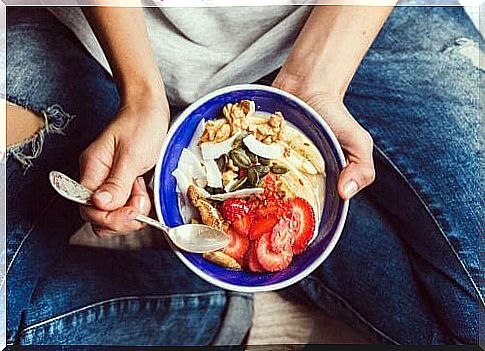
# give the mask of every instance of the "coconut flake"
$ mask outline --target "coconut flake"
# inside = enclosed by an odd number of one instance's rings
[[[253,153],[261,157],[269,159],[279,159],[282,155],[282,151],[281,147],[277,144],[265,144],[256,139],[253,134],[251,134],[243,139],[243,141],[247,148]]]
[[[198,186],[204,187],[207,183],[206,173],[200,162],[195,154],[191,151],[185,148],[182,152],[179,161],[177,168],[190,179],[194,178]]]
[[[205,129],[205,119],[202,119],[197,126],[190,142],[188,148],[197,158],[201,163],[202,161],[202,156],[201,149],[199,146],[199,141]]]
[[[205,159],[204,162],[207,174],[207,185],[214,188],[222,188],[223,184],[222,183],[222,176],[220,171],[215,160],[213,159]]]
[[[230,152],[232,148],[232,145],[236,138],[242,134],[239,132],[224,141],[217,143],[208,142],[200,144],[201,153],[204,160],[212,159],[216,159],[222,155]]]
[[[188,186],[192,184],[190,180],[185,173],[184,173],[178,168],[172,172],[172,175],[176,178],[177,188],[177,192],[184,194],[187,193]]]

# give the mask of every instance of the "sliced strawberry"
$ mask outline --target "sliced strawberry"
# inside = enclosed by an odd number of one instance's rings
[[[302,198],[297,197],[291,200],[291,209],[292,215],[291,220],[294,232],[293,254],[299,254],[304,251],[313,236],[315,228],[315,217],[314,212],[311,206],[307,201]]]
[[[293,255],[291,248],[282,251],[277,253],[271,250],[271,234],[269,233],[262,236],[259,240],[257,244],[257,257],[259,262],[264,269],[271,272],[280,271],[288,267],[291,262]]]
[[[231,224],[234,230],[239,234],[244,236],[248,236],[251,227],[253,222],[253,215],[250,213],[247,214],[242,216],[240,216],[231,223]]]
[[[279,252],[283,251],[292,250],[293,243],[294,237],[294,230],[291,222],[289,219],[283,218],[276,224],[272,231],[271,238],[271,247],[274,252]]]
[[[226,232],[231,238],[230,243],[225,247],[223,251],[228,255],[238,261],[242,260],[248,249],[249,245],[249,241],[247,237],[242,235],[238,234],[234,231],[230,229]]]
[[[259,262],[257,256],[257,247],[255,242],[251,243],[247,254],[247,265],[249,270],[253,272],[263,272],[264,270],[260,263]]]
[[[263,234],[270,233],[272,232],[274,226],[278,223],[279,219],[276,215],[268,215],[265,217],[257,217],[254,221],[249,232],[250,239],[255,240],[259,239]]]
[[[250,209],[248,205],[246,200],[242,199],[228,199],[223,202],[221,208],[222,216],[226,219],[232,222],[236,220],[240,217],[248,213]]]
[[[267,202],[266,206],[261,206],[254,210],[255,214],[255,215],[261,217],[265,217],[269,215],[276,215],[274,216],[282,217],[288,214],[290,208],[286,202],[280,200],[278,201],[273,201]]]

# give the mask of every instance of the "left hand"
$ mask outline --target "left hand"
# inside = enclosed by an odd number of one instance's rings
[[[167,129],[169,117],[168,105],[160,104],[158,98],[154,104],[145,99],[142,103],[123,106],[115,118],[94,142],[80,156],[81,184],[94,191],[92,199],[93,207],[81,206],[81,216],[86,220],[92,223],[94,233],[101,237],[129,233],[140,229],[144,226],[139,222],[134,220],[136,215],[141,214],[148,215],[151,206],[150,199],[142,175],[152,168],[156,162],[164,135]]]

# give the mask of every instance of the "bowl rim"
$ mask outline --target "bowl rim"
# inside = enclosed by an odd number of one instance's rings
[[[166,149],[170,141],[184,120],[195,111],[194,110],[208,101],[222,94],[243,90],[262,90],[281,95],[288,99],[293,101],[308,111],[321,126],[327,134],[337,152],[337,163],[343,168],[346,164],[346,160],[339,142],[334,134],[321,115],[305,102],[297,97],[282,90],[273,87],[257,84],[238,84],[220,88],[200,98],[188,106],[178,117],[173,123],[168,132],[162,144],[154,174],[154,203],[158,219],[163,223],[165,223],[161,210],[160,197],[160,178],[161,168],[165,154]],[[348,211],[349,200],[343,200],[342,212],[334,233],[325,250],[306,268],[294,276],[283,281],[277,283],[259,286],[241,286],[234,284],[224,282],[207,274],[202,270],[194,265],[168,240],[171,248],[182,262],[194,273],[201,278],[210,283],[221,288],[232,291],[250,293],[279,290],[289,286],[303,279],[311,273],[326,260],[335,247],[341,235],[346,219]]]

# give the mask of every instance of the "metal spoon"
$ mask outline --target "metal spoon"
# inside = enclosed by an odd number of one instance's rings
[[[221,231],[203,224],[186,224],[173,228],[171,228],[151,218],[143,215],[137,215],[135,219],[142,222],[159,229],[179,248],[185,251],[196,253],[201,253],[215,251],[223,248],[228,245],[230,241],[230,237]],[[49,180],[54,189],[63,197],[79,204],[91,206],[90,199],[93,193],[87,188],[60,172],[52,170],[49,174]]]

